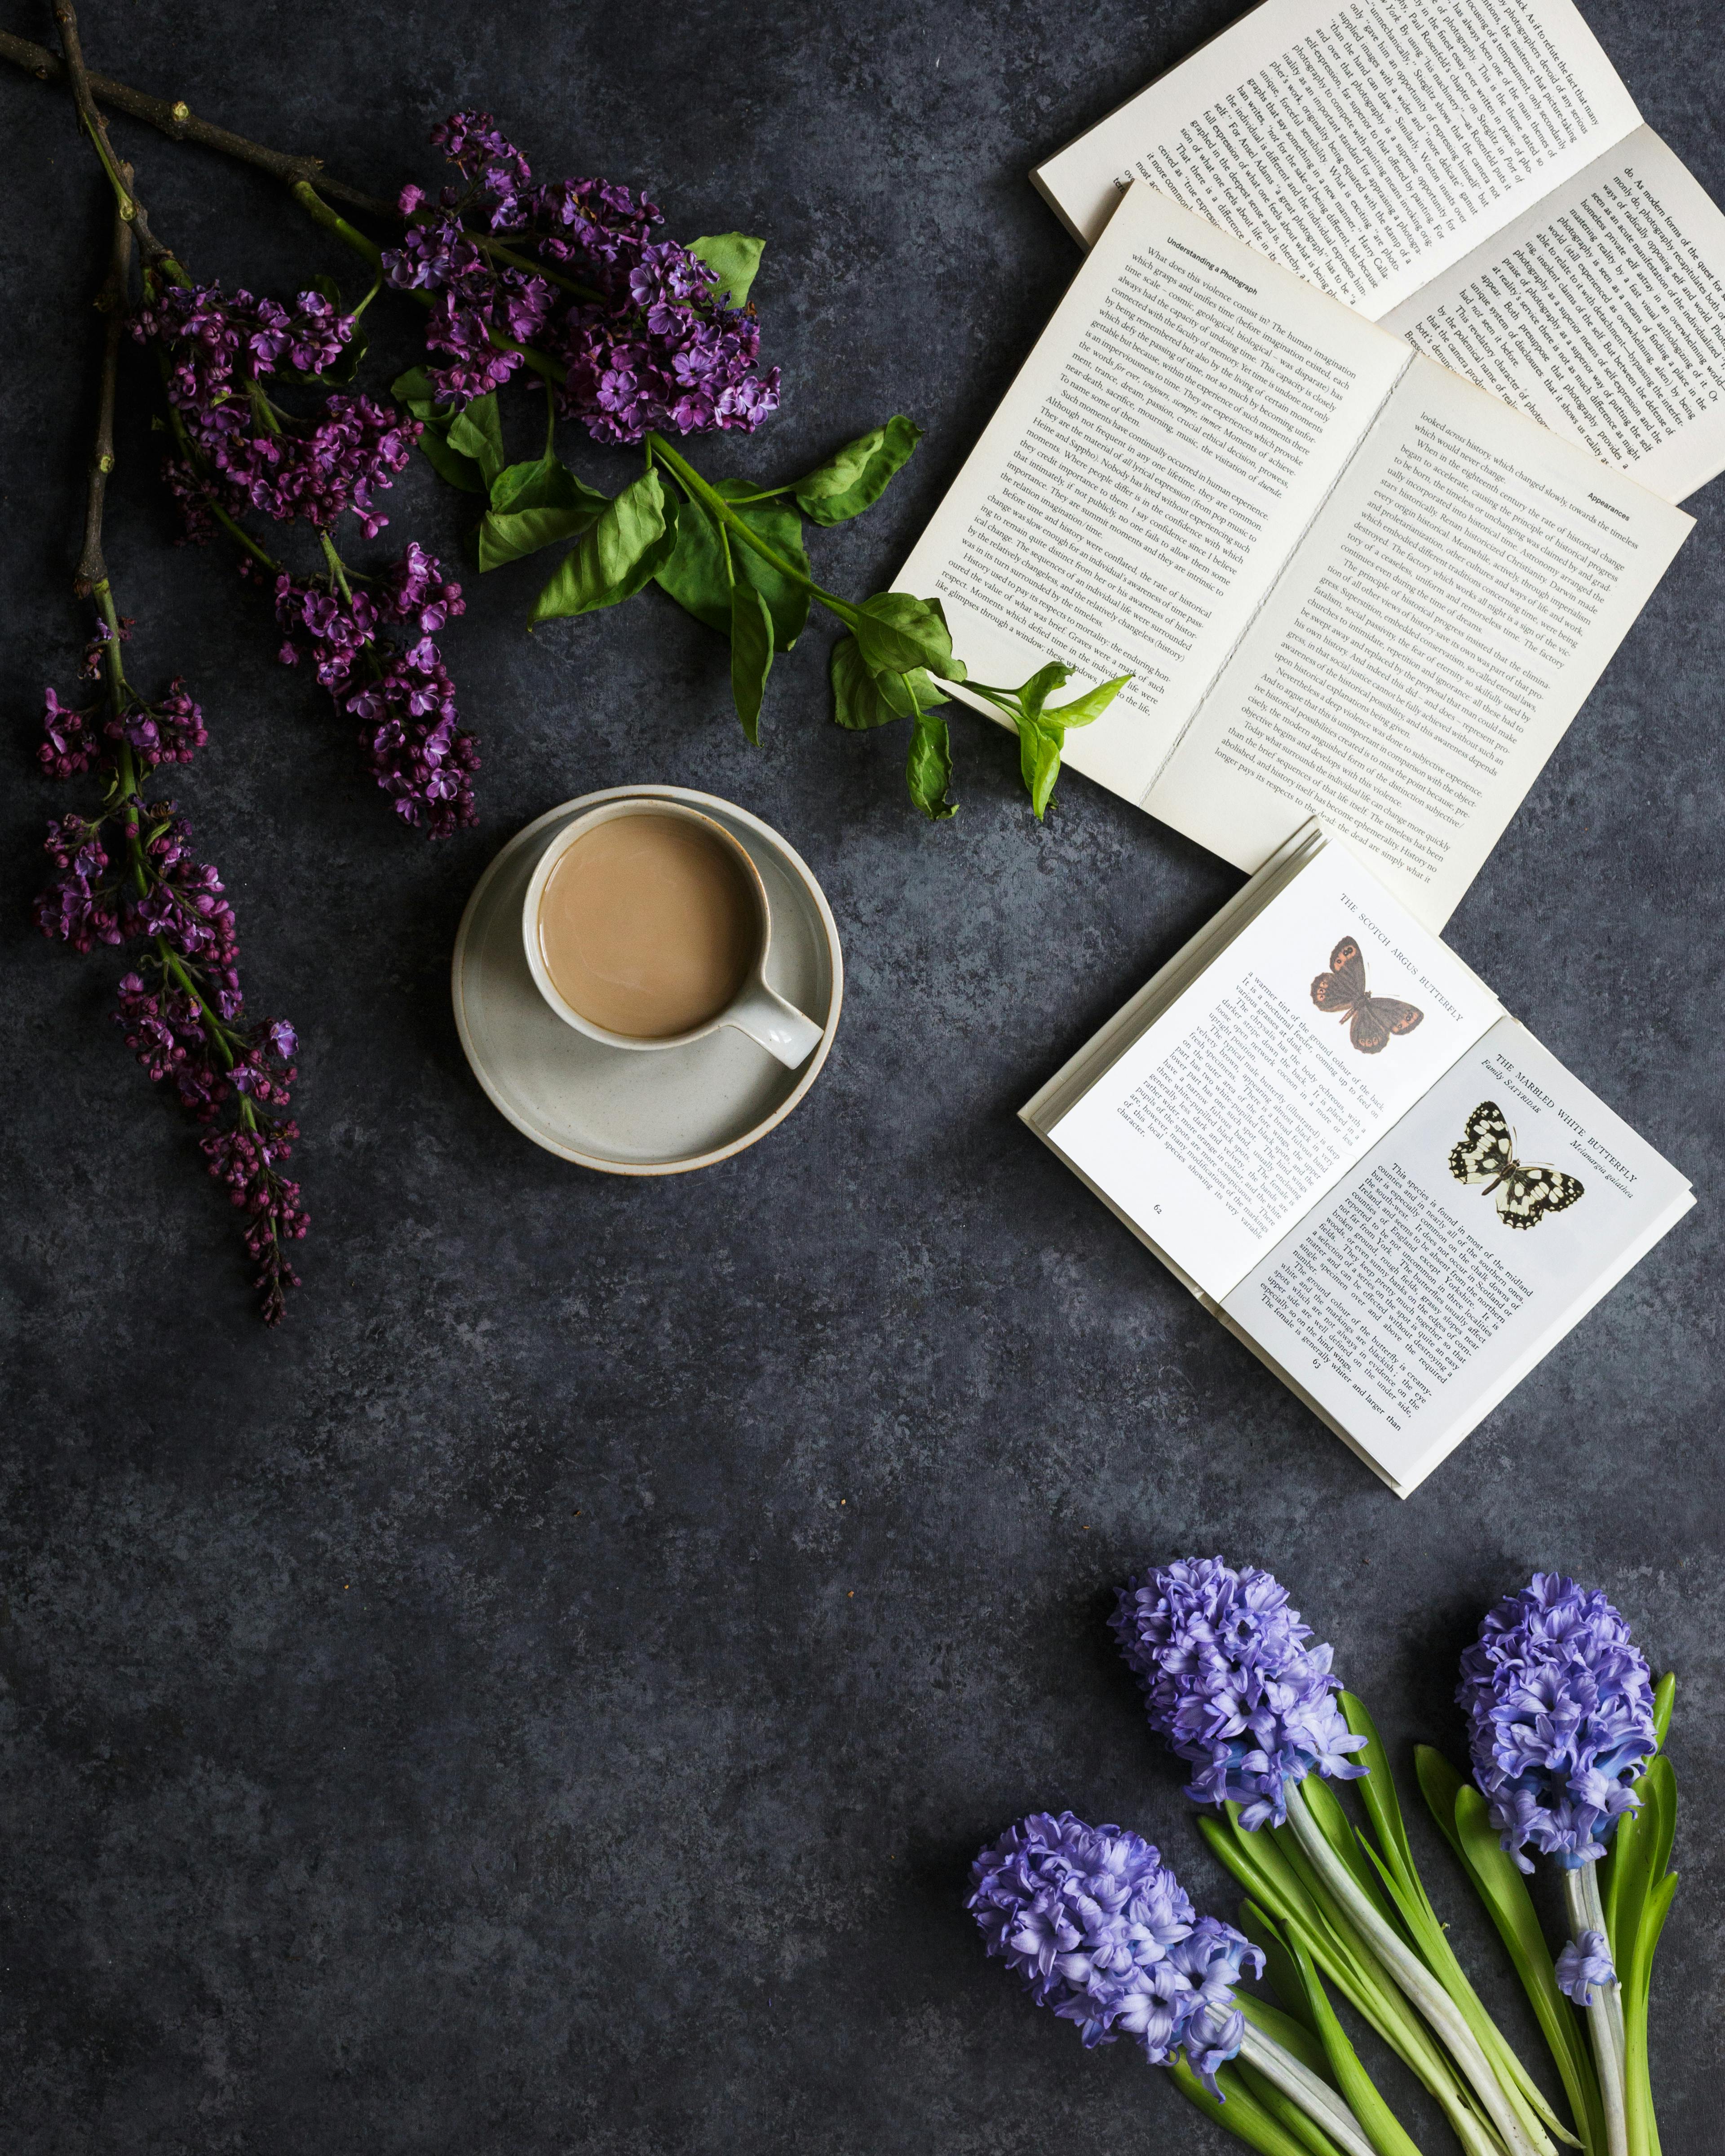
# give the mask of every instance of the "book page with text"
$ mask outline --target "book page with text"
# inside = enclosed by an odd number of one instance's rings
[[[1343,837],[1427,927],[1443,926],[1687,534],[1693,519],[1433,362],[1417,357],[1143,804],[1152,813],[1245,869],[1254,869],[1314,813]]]
[[[1446,1073],[1224,1301],[1224,1312],[1404,1489],[1412,1486],[1693,1202],[1686,1180],[1512,1019],[1504,1019]]]
[[[1127,672],[1134,678],[1101,721],[1067,736],[1065,762],[1137,801],[1410,357],[1406,346],[1147,188],[1137,188],[1088,260],[897,578],[896,588],[942,601],[957,652],[976,679],[1013,687],[1054,658],[1075,668],[1078,688]]]
[[[1142,179],[1374,319],[1385,314],[1638,125],[1640,116],[1617,74],[1569,0],[1273,0],[1265,3],[1038,169],[1034,181],[1083,243],[1093,244],[1112,215],[1122,184]]]
[[[1417,348],[1676,502],[1725,469],[1725,215],[1656,133],[1642,126],[1384,319]]]
[[[1329,843],[1045,1134],[1046,1142],[1217,1301],[1499,1016],[1502,1006],[1462,963],[1419,926],[1343,846]]]

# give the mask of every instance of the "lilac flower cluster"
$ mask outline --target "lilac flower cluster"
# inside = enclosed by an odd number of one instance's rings
[[[43,765],[59,778],[94,768],[105,784],[102,811],[95,817],[69,815],[51,822],[46,847],[59,874],[36,902],[35,917],[44,933],[83,952],[98,942],[141,947],[136,963],[120,981],[116,1021],[151,1080],[170,1085],[184,1107],[207,1125],[232,1105],[236,1121],[201,1141],[211,1168],[247,1214],[246,1239],[267,1323],[285,1315],[286,1288],[297,1286],[286,1246],[303,1238],[309,1225],[297,1186],[280,1173],[299,1132],[285,1116],[295,1075],[296,1035],[285,1020],[244,1024],[234,916],[215,867],[194,857],[189,828],[169,801],[145,802],[136,788],[138,768],[187,760],[207,737],[198,708],[178,680],[157,704],[144,704],[117,672],[110,690],[113,714],[96,733],[92,711],[69,711],[49,691]],[[114,856],[123,856],[126,875],[109,878]],[[98,664],[109,640],[104,634],[91,647]]]
[[[532,187],[526,159],[495,129],[489,113],[456,112],[432,133],[469,185],[444,188],[434,208],[417,186],[403,189],[399,205],[410,223],[402,246],[383,254],[384,272],[396,285],[437,293],[427,344],[453,363],[429,372],[439,402],[464,403],[508,380],[520,360],[496,341],[534,339],[567,367],[558,405],[602,442],[636,443],[648,430],[752,432],[778,407],[780,372],[758,372],[759,331],[752,312],[721,300],[715,272],[685,247],[652,237],[663,216],[655,204],[598,179],[567,179]],[[468,213],[561,276],[560,284],[487,257],[463,225]]]
[[[1236,1570],[1218,1558],[1181,1560],[1132,1581],[1121,1591],[1111,1627],[1144,1693],[1150,1723],[1196,1771],[1186,1793],[1197,1803],[1241,1804],[1240,1824],[1249,1830],[1285,1821],[1286,1787],[1313,1770],[1336,1779],[1356,1779],[1366,1771],[1348,1759],[1365,1741],[1350,1733],[1334,1701],[1341,1683],[1332,1673],[1332,1649],[1309,1646],[1312,1631],[1290,1605],[1287,1592],[1267,1571],[1249,1567]]]
[[[1076,2023],[1086,2047],[1132,2036],[1151,2064],[1166,2064],[1182,2049],[1194,2072],[1216,2094],[1215,2073],[1240,2047],[1245,2024],[1233,1993],[1244,1972],[1260,1974],[1264,1956],[1234,1928],[1209,1916],[1201,1918],[1153,1845],[1117,1825],[1094,1828],[1065,1812],[1030,1815],[1015,1825],[973,1863],[968,1901],[991,1956],[999,1956],[1020,1976],[1036,2003]]]
[[[1562,1575],[1535,1573],[1528,1585],[1501,1602],[1484,1618],[1477,1640],[1463,1653],[1457,1702],[1467,1712],[1474,1774],[1504,1849],[1526,1872],[1534,1869],[1523,1848],[1529,1842],[1569,1870],[1600,1857],[1620,1816],[1639,1803],[1630,1785],[1657,1748],[1651,1672],[1622,1616],[1599,1590],[1587,1591]]]
[[[316,416],[299,419],[275,404],[262,385],[281,372],[313,375],[334,362],[353,333],[353,320],[315,291],[302,292],[292,313],[275,301],[210,286],[167,286],[146,300],[131,322],[136,337],[158,344],[166,357],[168,399],[178,414],[196,461],[170,459],[168,481],[186,512],[188,538],[208,536],[208,498],[233,513],[249,506],[281,521],[299,518],[323,531],[351,509],[370,538],[387,522],[374,501],[406,463],[420,431],[419,422],[362,395],[332,392]]]
[[[359,740],[374,778],[403,819],[441,838],[477,822],[472,775],[479,767],[477,742],[459,725],[453,683],[431,636],[465,608],[459,584],[443,579],[439,562],[411,542],[403,557],[370,580],[351,579],[342,591],[321,582],[302,583],[282,572],[274,585],[277,618],[285,634],[280,656],[285,665],[307,660],[340,709],[361,721]],[[404,647],[389,638],[388,629],[405,627],[415,639]]]

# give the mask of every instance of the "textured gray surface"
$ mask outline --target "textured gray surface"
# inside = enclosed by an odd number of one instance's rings
[[[194,1139],[131,1063],[105,1014],[116,967],[49,949],[24,925],[53,791],[33,775],[41,683],[69,687],[85,624],[69,597],[104,208],[62,100],[23,79],[0,79],[11,181],[6,269],[3,1967],[0,2016],[8,2145],[19,2151],[1221,2148],[1126,2048],[1089,2056],[984,1963],[959,1904],[974,1848],[1032,1804],[1070,1805],[1158,1838],[1197,1892],[1224,1904],[1179,1794],[1106,1647],[1107,1590],[1145,1556],[1219,1550],[1275,1567],[1372,1702],[1399,1755],[1419,1736],[1455,1748],[1455,1655],[1489,1597],[1557,1564],[1610,1589],[1681,1691],[1683,1885],[1661,1959],[1655,2041],[1666,2156],[1718,2145],[1712,2067],[1725,2041],[1725,1849],[1702,1798],[1720,1770],[1720,671],[1725,493],[1692,504],[1700,527],[1456,916],[1452,939],[1539,1035],[1694,1178],[1701,1207],[1406,1505],[1385,1491],[1206,1317],[1014,1120],[1014,1108],[1235,886],[1232,872],[1073,779],[1043,830],[1022,808],[1005,737],[957,721],[963,814],[931,831],[902,797],[901,741],[845,737],[826,719],[824,636],[775,674],[766,742],[748,752],[727,712],[721,645],[656,597],[528,641],[532,564],[469,585],[474,599],[445,642],[467,713],[481,734],[483,828],[439,848],[393,829],[303,675],[280,669],[263,610],[220,553],[178,551],[136,420],[123,439],[110,550],[146,679],[182,670],[203,695],[214,737],[178,791],[238,906],[254,1004],[292,1014],[304,1037],[305,1287],[286,1328],[265,1337],[251,1317],[229,1220],[198,1171]],[[1228,19],[1220,5],[90,6],[85,33],[95,64],[381,190],[434,172],[432,122],[458,101],[493,107],[547,173],[594,170],[649,185],[682,234],[737,226],[768,237],[758,292],[786,409],[711,468],[783,474],[896,408],[929,438],[894,495],[866,520],[819,543],[839,588],[885,581],[927,516],[1075,267],[1025,168]],[[732,796],[776,824],[823,878],[846,938],[847,1017],[829,1072],[768,1143],[718,1171],[626,1184],[536,1152],[488,1107],[459,1057],[445,984],[462,901],[485,860],[542,808],[586,788],[653,778]],[[120,123],[161,228],[203,272],[277,289],[320,268],[352,274],[263,181]],[[1725,194],[1721,63],[1710,8],[1589,4],[1650,121]],[[396,491],[388,540],[459,550],[459,503],[421,468]],[[1438,1856],[1434,1876],[1495,1999],[1499,1961]],[[13,6],[10,28],[49,34],[46,6]]]

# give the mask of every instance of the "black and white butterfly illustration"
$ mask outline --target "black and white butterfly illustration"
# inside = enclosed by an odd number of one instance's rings
[[[1547,1213],[1563,1210],[1583,1197],[1584,1187],[1579,1180],[1548,1166],[1523,1164],[1515,1158],[1517,1140],[1498,1104],[1487,1100],[1476,1107],[1467,1118],[1462,1140],[1451,1151],[1448,1161],[1452,1175],[1464,1184],[1484,1184],[1484,1195],[1493,1196],[1499,1219],[1509,1228],[1524,1229],[1536,1226]]]
[[[1363,960],[1356,940],[1344,937],[1332,951],[1329,970],[1321,973],[1312,982],[1311,998],[1319,1009],[1349,1022],[1351,1046],[1362,1054],[1379,1054],[1392,1037],[1409,1034],[1422,1022],[1424,1013],[1419,1006],[1391,998],[1373,995],[1368,991]]]

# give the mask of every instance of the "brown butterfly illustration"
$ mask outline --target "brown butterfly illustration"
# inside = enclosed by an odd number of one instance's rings
[[[1353,937],[1345,937],[1337,943],[1330,957],[1330,970],[1320,973],[1312,983],[1312,1001],[1322,1011],[1350,1022],[1350,1045],[1360,1053],[1372,1055],[1381,1052],[1391,1037],[1409,1034],[1423,1021],[1424,1011],[1413,1004],[1368,993],[1360,947]]]

